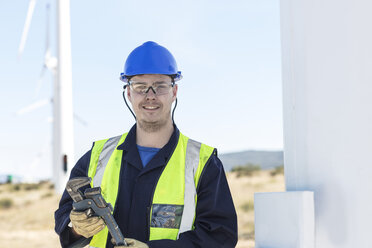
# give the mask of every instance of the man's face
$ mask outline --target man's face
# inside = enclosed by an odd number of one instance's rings
[[[134,111],[136,115],[137,122],[140,128],[141,128],[147,132],[156,132],[168,123],[171,119],[171,106],[177,95],[177,85],[170,87],[172,80],[169,76],[156,74],[145,74],[143,75],[137,75],[131,78],[130,83],[131,81],[132,86],[128,87],[127,96],[132,105]],[[134,88],[135,84],[139,88],[147,89],[150,86],[159,86],[158,89],[159,92],[161,87],[168,87],[162,90],[163,95],[155,94],[151,88],[144,94],[138,93]]]

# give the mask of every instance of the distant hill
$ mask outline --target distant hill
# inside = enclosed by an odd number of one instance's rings
[[[260,151],[250,150],[248,151],[236,152],[232,153],[218,154],[218,156],[222,162],[224,166],[225,171],[229,171],[235,166],[248,164],[248,163],[256,165],[260,165],[262,169],[269,169],[274,168],[278,166],[283,165],[283,151]]]

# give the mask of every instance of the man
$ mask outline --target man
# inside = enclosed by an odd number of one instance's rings
[[[178,85],[174,83],[182,78],[174,58],[168,50],[154,42],[146,42],[131,52],[126,61],[124,70],[120,79],[126,83],[123,95],[125,101],[125,91],[135,114],[136,123],[128,133],[108,139],[94,142],[93,146],[77,163],[71,172],[70,178],[88,176],[93,178],[93,187],[101,186],[104,198],[114,206],[113,215],[130,247],[142,248],[201,247],[235,247],[237,240],[237,217],[222,164],[217,157],[216,149],[188,138],[179,131],[171,117],[171,107],[177,96]],[[55,215],[55,230],[59,234],[62,247],[67,247],[73,243],[89,238],[91,247],[114,247],[104,222],[101,218],[72,210],[72,200],[65,190]]]

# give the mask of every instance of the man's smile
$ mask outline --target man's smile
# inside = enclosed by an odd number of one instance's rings
[[[160,106],[154,105],[143,105],[142,108],[146,110],[155,110],[160,108]]]

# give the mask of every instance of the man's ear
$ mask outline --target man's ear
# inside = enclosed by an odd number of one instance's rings
[[[127,91],[128,92],[126,92],[128,100],[132,103],[131,99],[131,95],[130,88],[129,86],[126,87]]]
[[[175,101],[176,97],[177,99],[178,86],[179,85],[175,84],[172,89],[173,94],[172,99],[172,101]]]

